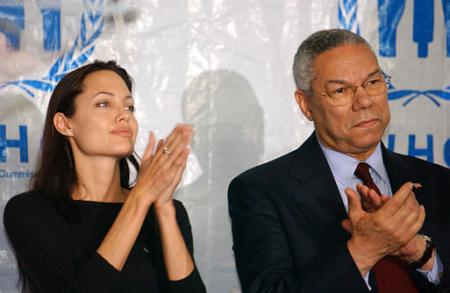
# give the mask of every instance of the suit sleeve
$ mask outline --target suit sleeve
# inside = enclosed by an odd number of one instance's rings
[[[295,260],[292,252],[297,249],[309,249],[300,245],[295,248],[293,243],[289,241],[288,235],[275,207],[264,194],[258,191],[242,178],[238,177],[231,182],[228,190],[229,204],[229,211],[232,224],[233,246],[237,268],[243,293],[276,293],[335,292],[369,292],[367,287],[349,253],[345,242],[327,246],[323,249],[318,249],[310,261]]]
[[[5,207],[4,218],[5,229],[14,248],[18,262],[24,276],[32,281],[33,286],[36,286],[39,292],[106,292],[110,291],[110,284],[112,279],[120,273],[98,254],[96,252],[81,263],[75,264],[74,259],[62,245],[60,240],[55,237],[50,228],[42,217],[36,213],[34,209],[25,201],[17,198],[12,198]]]

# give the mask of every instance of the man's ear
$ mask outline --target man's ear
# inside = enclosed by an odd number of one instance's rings
[[[308,120],[313,121],[313,114],[310,107],[310,97],[307,96],[304,92],[300,90],[296,90],[295,94],[295,98],[298,105],[300,109],[304,115]]]
[[[53,122],[54,126],[59,133],[65,136],[73,136],[73,134],[69,119],[63,114],[63,113],[59,112],[55,114],[53,118]]]

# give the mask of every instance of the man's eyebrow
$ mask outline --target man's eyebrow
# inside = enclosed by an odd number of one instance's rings
[[[366,79],[374,76],[378,74],[381,75],[382,75],[382,71],[379,69],[377,69],[375,70],[369,74],[368,75],[366,78]]]
[[[345,84],[350,84],[350,83],[344,80],[340,79],[337,79],[333,80],[328,80],[326,83]],[[366,76],[365,80],[374,76],[378,74],[381,74],[381,70],[379,69],[377,69],[373,71]]]

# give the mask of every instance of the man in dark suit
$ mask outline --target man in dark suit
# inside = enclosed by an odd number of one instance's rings
[[[229,186],[229,211],[232,222],[235,258],[243,292],[348,292],[450,292],[450,173],[449,169],[414,158],[390,152],[382,144],[381,139],[390,119],[387,91],[389,79],[381,70],[375,55],[367,42],[359,36],[347,31],[336,29],[314,33],[301,44],[294,60],[294,75],[297,87],[296,100],[303,114],[314,123],[315,131],[300,148],[284,156],[245,172],[234,179]]]

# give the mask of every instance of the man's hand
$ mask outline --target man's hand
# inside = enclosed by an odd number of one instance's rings
[[[352,237],[348,243],[348,248],[362,275],[365,275],[382,257],[396,253],[403,246],[410,242],[421,228],[425,218],[425,212],[423,206],[419,205],[412,190],[414,186],[412,183],[405,183],[397,192],[393,198],[383,203],[378,209],[371,213],[364,210],[358,194],[355,190],[348,188],[345,191],[348,197],[349,207],[349,222],[343,223],[343,227],[351,226]]]
[[[411,263],[419,259],[422,255],[426,247],[426,243],[425,239],[416,235],[406,244],[390,255],[397,256],[407,263]],[[361,198],[361,200],[364,210],[370,212],[374,212],[380,208],[384,204],[389,200],[389,197],[385,195],[379,195],[373,190],[362,184],[358,184],[356,187]],[[352,233],[352,228],[349,220],[344,220],[341,226],[350,233]],[[431,270],[433,263],[433,257],[420,269],[427,270]],[[417,188],[423,187],[418,183],[414,183],[414,187]]]

